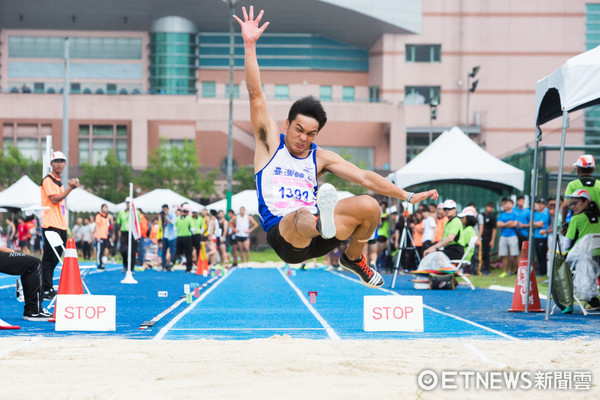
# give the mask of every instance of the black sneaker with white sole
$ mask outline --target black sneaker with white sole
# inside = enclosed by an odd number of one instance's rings
[[[353,261],[348,259],[345,253],[339,259],[340,264],[346,269],[358,275],[364,285],[373,288],[378,288],[382,286],[384,282],[384,280],[380,274],[375,270],[369,266],[363,254],[361,254],[361,258]]]
[[[336,229],[334,221],[334,210],[338,200],[337,191],[333,185],[326,183],[319,188],[317,195],[317,205],[319,212],[316,228],[324,239],[332,239],[336,234]]]
[[[46,300],[52,300],[56,295],[56,291],[53,289],[52,289],[48,291],[44,291],[43,295],[43,299]]]
[[[43,309],[39,312],[25,312],[23,316],[23,319],[29,321],[47,321],[53,317],[54,316],[45,309]]]

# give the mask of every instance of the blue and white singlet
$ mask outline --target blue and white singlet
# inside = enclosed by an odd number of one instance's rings
[[[316,157],[317,146],[313,143],[307,158],[298,158],[292,155],[285,146],[284,135],[280,134],[280,144],[274,155],[264,168],[255,175],[260,216],[262,228],[267,232],[280,221],[282,217],[302,207],[308,208],[311,213],[317,215],[316,195],[318,188]]]

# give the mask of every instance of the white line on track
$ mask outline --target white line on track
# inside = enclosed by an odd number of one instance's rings
[[[321,324],[325,329],[330,339],[335,340],[340,340],[339,336],[335,332],[327,322],[313,307],[302,293],[297,287],[285,274],[280,268],[277,268],[278,271],[287,282],[297,294],[305,305],[309,310]]]
[[[88,275],[101,273],[108,272],[112,271],[119,270],[119,268],[114,268],[110,269],[108,268],[104,270],[99,270],[91,271]],[[0,289],[13,288],[17,285],[15,284],[8,284],[10,285],[6,285],[0,286]],[[53,280],[54,281],[60,280],[60,276],[56,277],[54,277]],[[15,275],[13,279],[16,279],[17,275]]]
[[[325,330],[325,328],[303,328],[294,327],[290,328],[172,328],[171,331],[288,331],[292,330],[293,331],[316,330]]]
[[[442,311],[427,305],[423,303],[423,307],[428,309],[432,311],[455,319],[477,327],[498,335],[504,338],[509,340],[518,341],[518,339],[512,336],[508,335],[504,333],[488,327],[482,325],[470,320],[448,313]],[[328,271],[343,278],[347,279],[361,285],[363,284],[357,280],[335,271]],[[389,293],[393,295],[402,296],[402,295],[398,293],[388,289],[382,288],[377,289]]]
[[[2,357],[10,353],[21,349],[29,346],[37,342],[41,338],[35,337],[34,337],[23,343],[15,347],[4,350],[0,352],[0,357]]]
[[[180,313],[171,320],[167,325],[162,328],[152,340],[161,340],[176,323],[184,316],[194,308],[210,293],[217,287],[235,271],[235,269],[233,269],[219,280],[215,283],[195,300],[187,307]]]

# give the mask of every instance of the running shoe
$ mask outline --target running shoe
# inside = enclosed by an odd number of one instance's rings
[[[501,273],[498,277],[499,278],[503,278],[508,276],[509,275],[505,272]]]
[[[354,273],[359,276],[363,284],[369,287],[374,288],[378,288],[382,286],[384,282],[384,280],[380,274],[375,270],[369,266],[363,254],[362,253],[360,259],[352,261],[353,260],[349,260],[345,253],[339,258],[340,265]]]
[[[53,288],[47,291],[44,291],[43,295],[43,299],[46,300],[51,300],[56,296],[56,292]]]
[[[334,221],[334,209],[338,200],[337,191],[333,185],[326,183],[319,188],[317,195],[317,206],[319,211],[319,215],[317,219],[317,229],[324,239],[332,239],[336,234],[336,229]]]
[[[588,311],[596,311],[600,310],[600,300],[596,297],[595,297],[586,302],[588,303],[585,308]]]
[[[23,319],[29,321],[47,321],[52,318],[53,315],[46,310],[47,309],[43,309],[39,312],[25,312],[23,316]]]

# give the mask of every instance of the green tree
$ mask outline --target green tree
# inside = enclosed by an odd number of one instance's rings
[[[149,158],[148,167],[143,171],[138,182],[143,189],[148,190],[159,188],[167,188],[186,196],[193,194],[211,195],[216,193],[214,183],[216,176],[216,172],[211,171],[206,174],[206,178],[203,179],[199,171],[200,164],[196,152],[195,141],[185,140],[181,146],[169,146],[167,139],[161,139],[160,145],[150,153]]]
[[[0,155],[0,185],[5,188],[13,184],[24,175],[28,175],[30,179],[37,183],[40,183],[42,178],[42,165],[41,161],[37,161],[23,156],[16,146],[9,145],[4,147],[4,153]]]
[[[89,191],[105,199],[115,203],[123,202],[129,194],[129,183],[133,181],[134,176],[132,167],[118,160],[114,151],[110,151],[107,155],[104,160],[95,166],[88,163],[81,164],[82,173],[79,179],[82,185]]]
[[[232,190],[234,194],[240,192],[244,190],[251,190],[256,189],[254,170],[253,166],[238,167],[233,176]]]
[[[362,186],[351,182],[337,176],[331,173],[326,173],[323,177],[323,182],[332,184],[338,191],[348,191],[356,195],[366,194],[369,190]],[[351,155],[342,153],[340,156],[349,162],[353,162]],[[364,163],[354,163],[360,168],[365,168]]]

